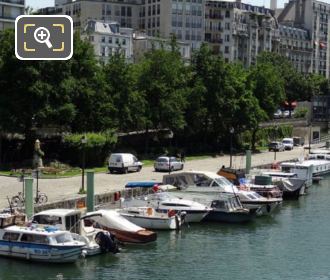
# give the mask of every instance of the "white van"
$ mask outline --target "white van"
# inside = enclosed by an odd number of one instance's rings
[[[292,150],[294,146],[294,142],[293,138],[283,138],[282,142],[284,146],[285,150]]]
[[[135,171],[139,172],[142,168],[142,164],[133,154],[125,153],[113,153],[115,154],[111,154],[109,160],[108,164],[108,168],[110,173],[118,172],[123,173],[127,173],[130,171]]]

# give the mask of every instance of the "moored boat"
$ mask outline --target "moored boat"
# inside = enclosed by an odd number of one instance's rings
[[[63,231],[51,226],[41,227],[37,225],[23,223],[17,215],[7,214],[0,214],[0,256],[18,258],[33,261],[56,263],[61,263],[74,262],[82,256],[82,251],[85,243],[73,239],[72,234],[68,231]]]
[[[117,211],[125,218],[131,222],[135,224],[144,228],[151,229],[159,230],[160,229],[165,230],[169,230],[180,229],[183,223],[184,223],[185,213],[175,213],[174,210],[171,210],[166,213],[161,213],[157,212],[154,208],[148,207],[131,207],[127,208],[119,209]]]
[[[177,213],[184,211],[186,213],[185,220],[186,223],[196,222],[200,222],[207,214],[211,209],[203,204],[195,201],[180,198],[174,195],[174,193],[164,191],[159,187],[154,187],[149,189],[150,191],[143,195],[135,197],[131,196],[128,196],[123,199],[122,204],[123,207],[150,207],[154,208],[158,212],[166,213],[171,210],[173,210]],[[176,190],[176,187],[173,188]]]
[[[178,189],[176,195],[180,194],[180,196],[186,199],[191,199],[203,204],[209,206],[213,200],[216,200],[221,193],[231,193],[237,195],[242,203],[243,207],[250,209],[259,208],[258,213],[260,215],[267,215],[273,212],[282,202],[282,198],[267,198],[262,196],[255,192],[246,190],[240,190],[225,178],[215,173],[200,171],[190,171],[186,172],[181,172],[163,176],[163,183],[176,185]]]
[[[237,195],[229,194],[221,194],[217,200],[212,201],[211,205],[212,209],[204,219],[203,221],[209,221],[229,223],[244,223],[249,222],[255,219],[258,208],[252,209],[247,209],[242,207],[240,200]]]
[[[103,253],[109,253],[107,252],[115,253],[119,252],[119,248],[114,235],[113,235],[107,231],[95,227],[90,223],[85,223],[84,217],[81,217],[81,211],[74,209],[50,209],[38,213],[34,215],[32,219],[32,223],[36,223],[38,225],[50,225],[62,230],[68,230],[71,232],[74,239],[85,243],[83,254],[85,256],[91,256]]]
[[[151,231],[134,224],[123,217],[115,210],[106,210],[102,209],[97,211],[92,212],[88,212],[84,218],[94,221],[98,227],[108,231],[116,236],[116,237],[120,242],[125,243],[145,244],[156,241],[157,235],[155,232]]]

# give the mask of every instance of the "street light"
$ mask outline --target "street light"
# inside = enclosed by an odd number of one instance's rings
[[[84,134],[84,137],[83,135],[81,139],[82,149],[82,183],[80,191],[80,193],[85,193],[84,184],[85,162],[85,147],[87,143],[87,138]]]
[[[312,124],[310,121],[309,128],[309,146],[308,150],[309,148],[309,154],[311,149],[312,134]]]
[[[230,168],[232,168],[232,140],[234,132],[234,128],[232,126],[230,129]]]

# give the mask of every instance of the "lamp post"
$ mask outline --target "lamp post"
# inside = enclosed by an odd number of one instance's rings
[[[277,139],[277,128],[276,126],[274,130],[275,132],[275,142]],[[276,159],[276,146],[274,149],[274,162]]]
[[[232,140],[234,132],[234,128],[232,126],[230,129],[230,168],[232,168],[232,147],[233,149],[232,144]]]
[[[82,183],[80,191],[80,193],[84,193],[85,191],[84,187],[85,165],[85,147],[87,143],[87,138],[85,135],[81,138],[82,150]]]
[[[309,148],[309,154],[311,149],[312,134],[312,124],[310,121],[309,128],[309,146],[308,150]]]

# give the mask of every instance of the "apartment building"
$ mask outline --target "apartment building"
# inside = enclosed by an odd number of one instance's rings
[[[217,1],[213,0],[206,3],[205,16],[205,39],[210,45],[214,53],[222,55],[227,62],[240,61],[247,67],[256,63],[256,59],[259,53],[266,51],[278,52],[280,44],[280,36],[277,21],[272,10],[262,7],[246,4],[239,2]]]
[[[205,0],[75,0],[57,0],[54,7],[39,10],[39,14],[65,14],[70,15],[73,19],[75,29],[82,29],[90,19],[105,21],[116,21],[123,27],[133,28],[135,30],[144,32],[149,36],[155,36],[165,38],[170,38],[172,34],[176,35],[177,39],[191,44],[192,48],[198,48],[204,39],[204,14]]]
[[[94,49],[95,56],[102,62],[106,63],[112,55],[118,52],[124,55],[127,62],[131,62],[133,58],[133,29],[129,28],[121,28],[118,22],[102,22],[94,20],[89,20],[82,34],[82,38],[86,38],[93,45]]]
[[[133,33],[133,50],[134,62],[138,62],[143,57],[145,53],[153,49],[161,49],[172,50],[171,39],[165,39],[156,37],[148,36],[147,34],[139,32]],[[190,61],[191,57],[191,47],[189,43],[180,41],[177,41],[176,44],[182,58],[186,61]]]
[[[288,58],[289,61],[291,61],[297,71],[306,74],[311,73],[312,69],[312,65],[313,45],[310,38],[308,30],[287,25],[283,25],[279,24],[280,39],[280,46],[279,50],[280,54]]]
[[[38,14],[65,14],[71,16],[73,20],[73,24],[75,29],[83,30],[87,24],[89,20],[94,20],[107,22],[114,21],[119,23],[121,27],[133,28],[136,29],[139,25],[140,4],[141,0],[77,0],[75,1],[71,0],[55,0],[55,7],[50,7],[38,10]]]
[[[314,73],[323,75],[329,78],[330,74],[330,50],[329,46],[330,30],[330,4],[315,0],[290,0],[279,16],[278,19],[281,24],[288,25],[308,30],[313,50],[312,52],[311,67],[311,72]]]
[[[25,0],[0,0],[0,31],[9,28],[15,28],[15,19],[20,15],[24,14],[25,6]]]

